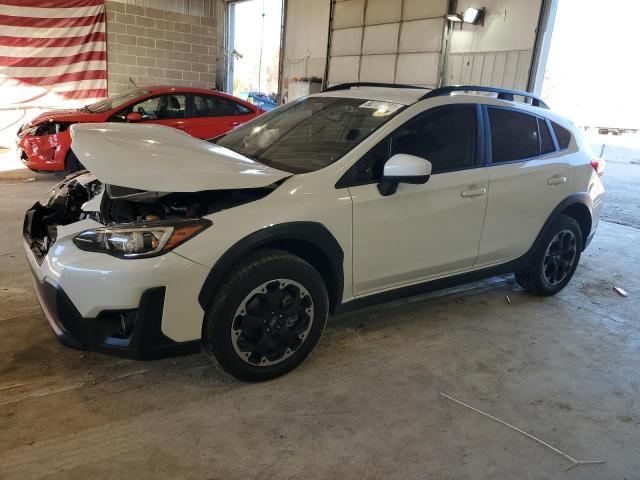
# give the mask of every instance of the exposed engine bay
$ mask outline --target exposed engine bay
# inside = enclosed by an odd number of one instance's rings
[[[184,193],[177,192],[171,193],[165,193],[144,191],[123,187],[107,186],[101,207],[101,213],[102,223],[109,224],[116,223],[145,222],[189,218],[197,218],[259,199],[264,197],[276,188],[277,183],[266,187],[259,188],[224,190],[214,190]]]
[[[24,124],[18,131],[18,136],[21,136],[28,132],[35,137],[58,134],[67,130],[73,124],[69,122],[60,122],[49,120],[50,121],[43,122],[36,125]]]
[[[92,219],[106,226],[125,224],[197,218],[259,199],[264,197],[281,185],[281,181],[264,187],[256,188],[217,190],[183,193],[154,192],[110,185],[104,185],[93,175],[85,171],[70,175],[62,182],[49,191],[47,198],[35,204],[27,213],[22,233],[40,262],[57,238],[57,228],[62,225],[67,225],[85,219]]]

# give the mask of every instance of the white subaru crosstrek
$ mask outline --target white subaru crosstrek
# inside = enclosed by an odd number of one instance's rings
[[[538,295],[553,295],[567,285],[596,229],[602,198],[602,160],[595,159],[576,128],[531,94],[483,87],[444,87],[433,91],[396,85],[344,84],[282,106],[208,143],[160,125],[90,124],[72,126],[73,150],[89,171],[69,176],[27,212],[24,224],[25,245],[38,297],[51,326],[64,345],[134,358],[148,358],[191,352],[202,348],[238,379],[258,381],[276,377],[296,367],[307,357],[322,335],[328,314],[377,301],[514,271],[523,288]]]

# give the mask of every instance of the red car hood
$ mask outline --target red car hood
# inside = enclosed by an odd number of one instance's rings
[[[36,125],[47,121],[70,122],[99,122],[104,120],[104,114],[98,113],[91,113],[84,110],[76,109],[74,110],[56,110],[44,113],[34,118],[30,123],[32,125]]]

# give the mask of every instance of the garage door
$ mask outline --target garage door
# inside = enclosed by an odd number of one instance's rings
[[[334,0],[330,29],[331,34],[328,58],[329,62],[327,80],[329,86],[337,83],[362,81],[415,84],[432,87],[437,85],[441,67],[441,55],[445,24],[444,16],[447,10],[448,0]]]

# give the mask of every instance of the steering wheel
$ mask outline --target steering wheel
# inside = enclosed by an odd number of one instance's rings
[[[146,112],[142,106],[138,106],[137,109],[139,114],[144,117],[144,116],[148,116],[147,112]]]

